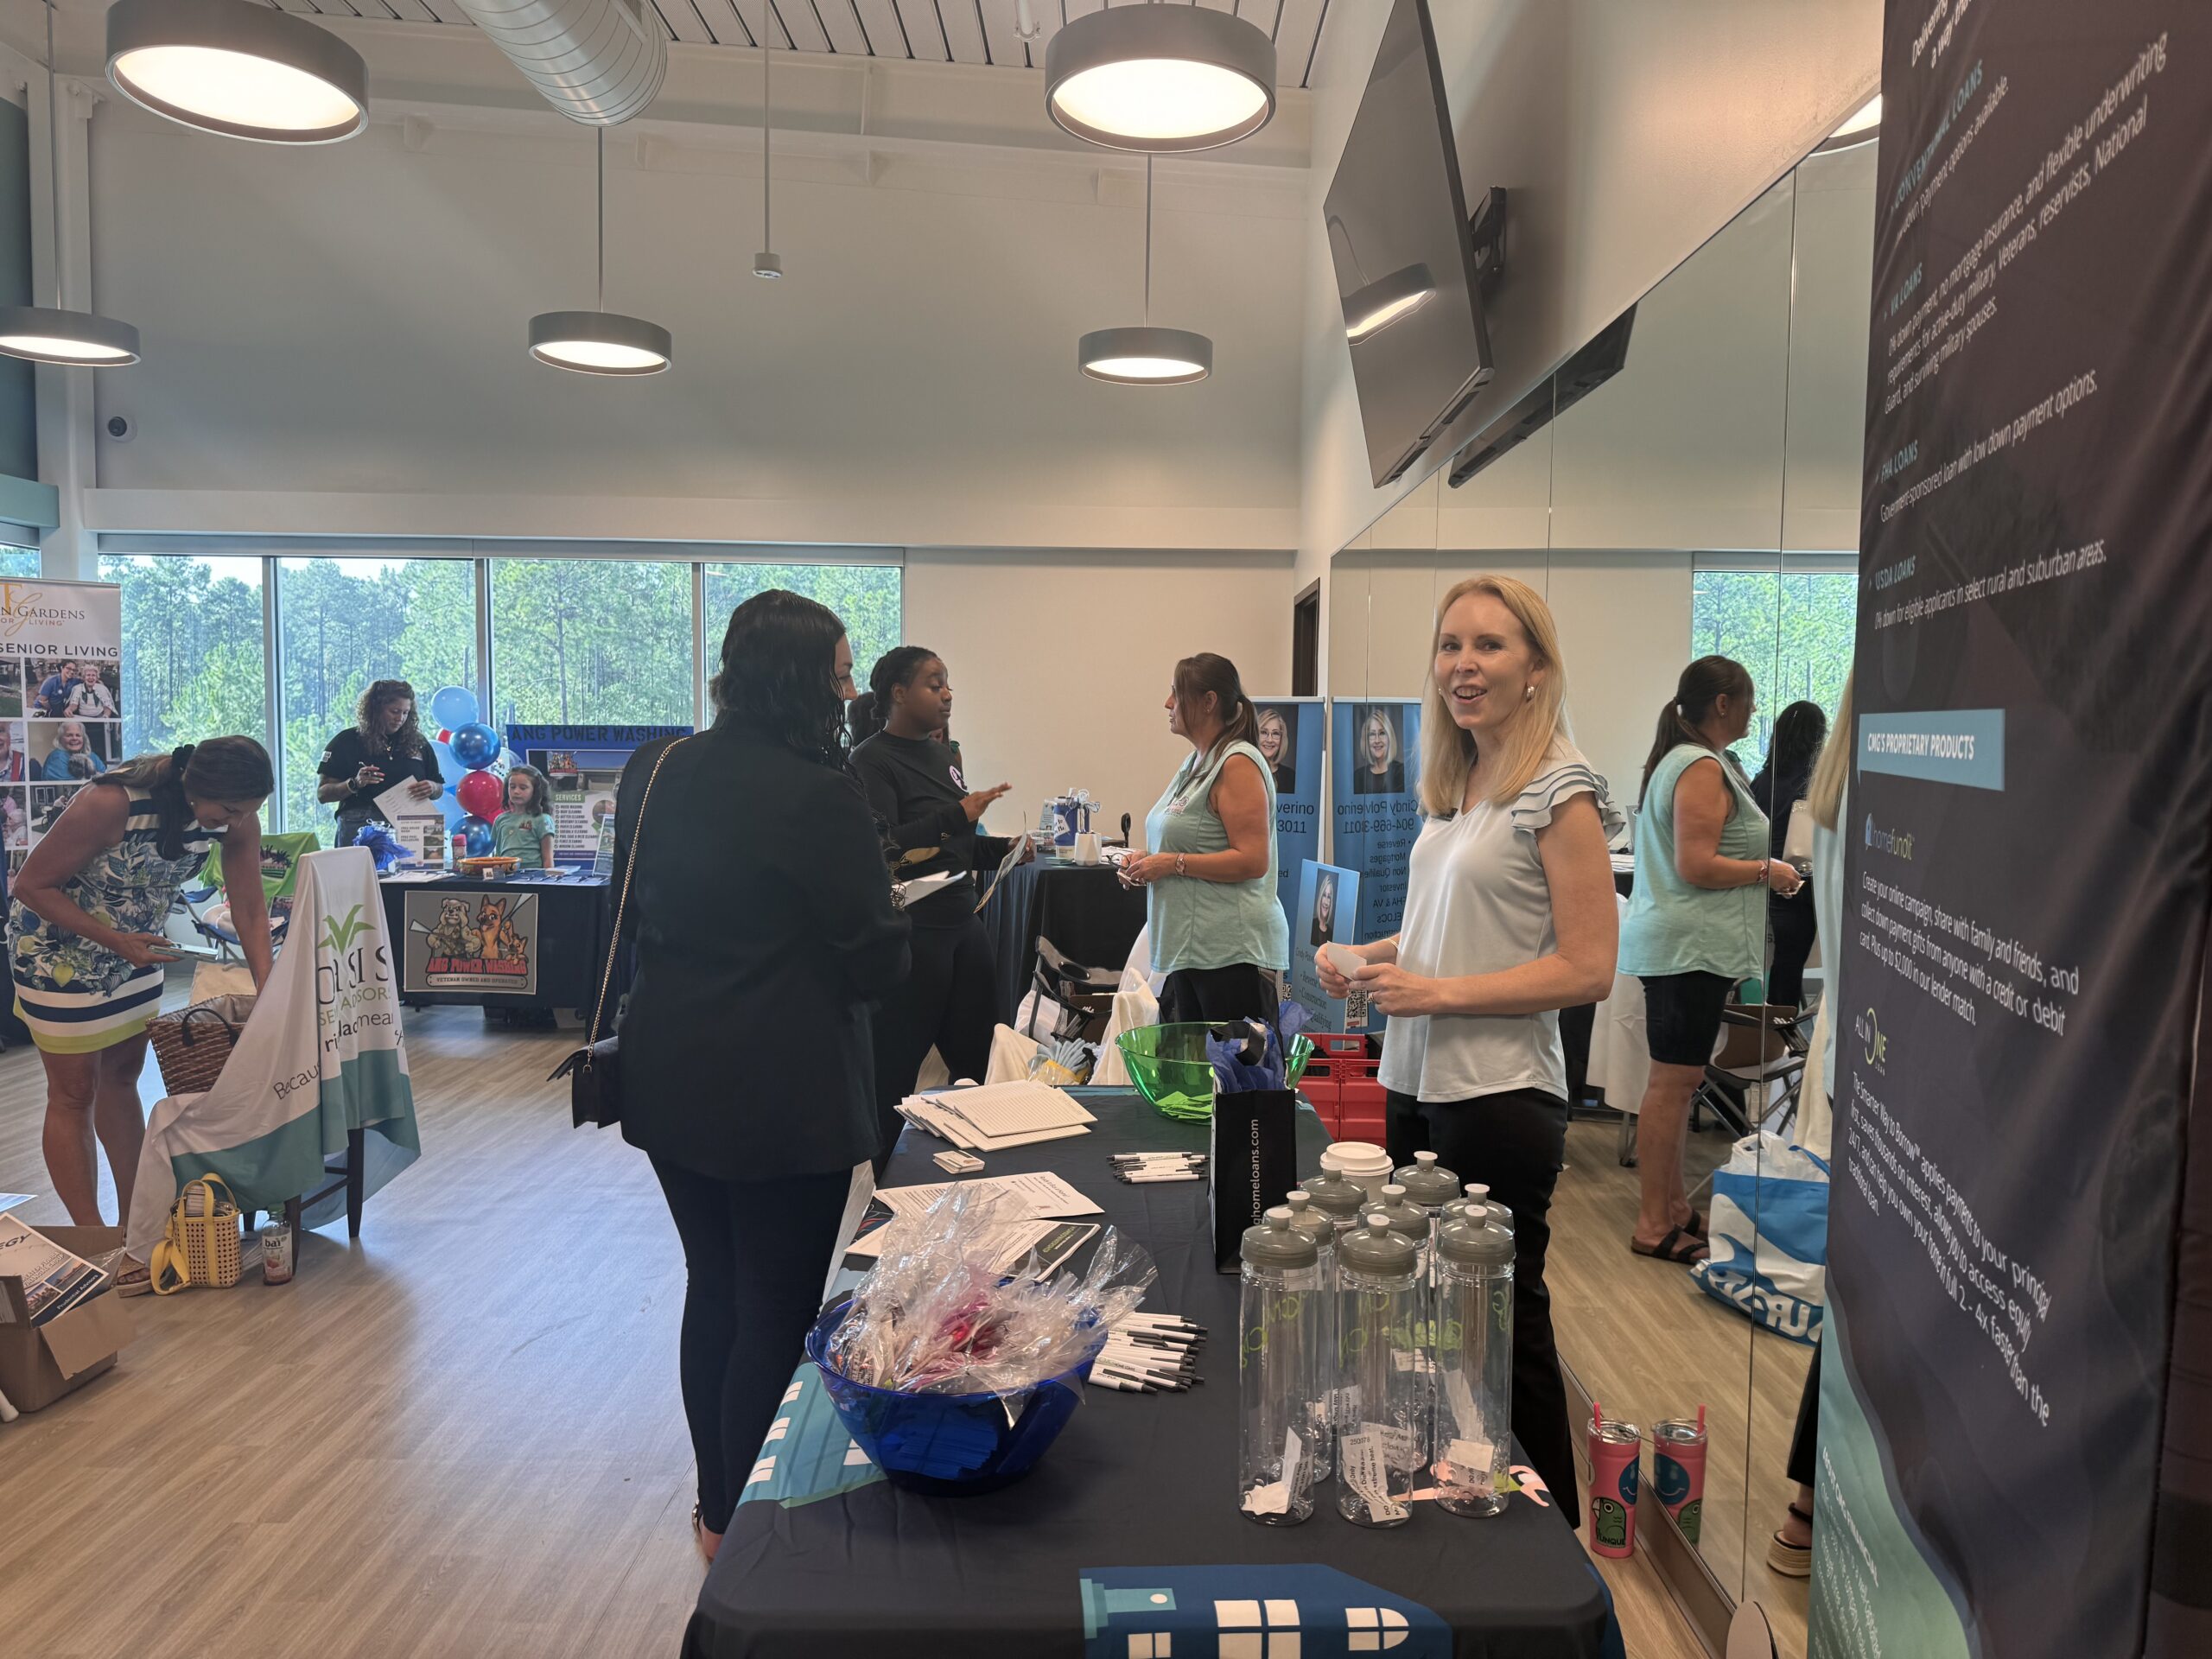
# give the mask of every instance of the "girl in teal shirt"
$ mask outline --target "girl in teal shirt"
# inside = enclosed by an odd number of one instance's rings
[[[550,811],[550,785],[543,774],[532,766],[515,766],[505,779],[506,807],[493,825],[494,855],[517,857],[519,868],[549,868],[553,861],[554,822]]]

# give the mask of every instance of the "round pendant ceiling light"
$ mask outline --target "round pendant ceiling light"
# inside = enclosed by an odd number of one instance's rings
[[[1091,378],[1120,385],[1162,385],[1188,384],[1206,378],[1212,371],[1213,346],[1209,337],[1190,331],[1150,326],[1149,301],[1151,276],[1152,160],[1147,156],[1146,168],[1143,325],[1102,329],[1084,334],[1079,342],[1078,363],[1082,372]]]
[[[365,67],[360,54],[335,36],[288,12],[237,0],[117,0],[106,16],[108,76],[122,92],[150,111],[195,129],[253,141],[292,144],[319,144],[350,138],[366,125]]]
[[[1054,35],[1046,49],[1046,105],[1052,118],[1070,134],[1104,148],[1157,153],[1197,151],[1230,144],[1263,128],[1274,112],[1276,56],[1274,41],[1253,22],[1196,5],[1151,3],[1097,10],[1067,22]]]
[[[672,364],[672,335],[666,328],[645,320],[605,311],[605,128],[595,128],[597,196],[598,309],[543,313],[530,320],[530,353],[539,361],[563,370],[602,376],[632,377],[664,372]]]
[[[54,67],[53,0],[46,6],[49,181],[49,201],[53,229],[54,306],[0,306],[0,354],[35,362],[92,367],[127,365],[140,360],[140,338],[136,327],[123,321],[61,308],[60,202],[58,156],[58,85]]]
[[[1835,130],[1834,133],[1814,150],[1813,154],[1832,154],[1878,140],[1883,105],[1882,95],[1878,92]]]

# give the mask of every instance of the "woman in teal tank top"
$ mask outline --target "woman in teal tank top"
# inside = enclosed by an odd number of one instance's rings
[[[1274,825],[1276,801],[1272,770],[1256,744],[1257,715],[1231,662],[1211,652],[1179,662],[1166,706],[1170,729],[1190,742],[1192,751],[1146,820],[1147,854],[1129,857],[1122,867],[1122,881],[1147,890],[1152,968],[1167,976],[1160,997],[1162,1023],[1260,1018],[1273,1026],[1278,1011],[1274,975],[1288,966],[1288,928],[1278,896]]]
[[[1682,1164],[1690,1104],[1719,1033],[1722,1009],[1734,984],[1764,971],[1767,892],[1792,894],[1802,883],[1794,868],[1769,855],[1769,826],[1728,748],[1746,733],[1756,704],[1751,675],[1732,659],[1711,655],[1690,664],[1660,715],[1656,741],[1645,765],[1635,838],[1635,886],[1620,932],[1618,968],[1643,980],[1651,1067],[1637,1126],[1640,1212],[1630,1244],[1634,1252],[1684,1264],[1706,1255],[1704,1218],[1688,1205]]]

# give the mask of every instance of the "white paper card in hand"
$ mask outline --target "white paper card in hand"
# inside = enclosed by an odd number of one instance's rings
[[[397,823],[402,816],[421,816],[435,798],[435,792],[429,801],[419,800],[413,794],[414,786],[422,780],[409,779],[392,785],[376,796],[373,802],[376,816],[389,823]]]

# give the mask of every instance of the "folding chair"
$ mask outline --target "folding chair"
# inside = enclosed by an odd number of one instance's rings
[[[1750,1133],[1753,1123],[1787,1122],[1795,1113],[1809,1047],[1800,1008],[1780,1005],[1732,1005],[1723,1009],[1721,1039],[1692,1100],[1692,1127],[1697,1127],[1700,1108],[1713,1110],[1738,1138]]]
[[[179,890],[176,902],[202,939],[217,950],[226,965],[244,962],[238,936],[232,926],[219,846],[212,849],[199,874],[200,886]],[[272,950],[280,949],[288,929],[299,857],[321,847],[318,835],[311,831],[264,834],[262,840],[262,882],[269,914]]]
[[[1038,1037],[1036,1011],[1048,999],[1065,1011],[1049,1037],[1055,1042],[1074,1039],[1098,1042],[1110,1020],[1115,995],[1119,988],[1122,970],[1087,967],[1072,962],[1048,939],[1040,936],[1033,981],[1034,1001],[1024,1035]]]

